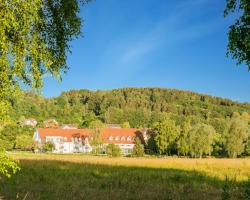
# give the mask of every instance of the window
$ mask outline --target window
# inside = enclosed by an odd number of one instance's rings
[[[127,141],[131,141],[131,137],[129,135],[127,138]]]
[[[118,137],[117,135],[115,138],[116,141],[119,141],[120,139],[119,135]]]
[[[60,142],[63,143],[64,142],[64,138],[59,138]]]
[[[111,137],[110,135],[109,140],[112,141],[113,139],[112,135]]]
[[[121,141],[124,141],[125,139],[125,137],[123,135],[121,138]]]

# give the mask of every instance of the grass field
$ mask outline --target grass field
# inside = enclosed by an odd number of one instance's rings
[[[42,199],[46,200],[53,199],[63,200],[86,199],[90,200],[115,199],[171,199],[175,200],[182,199],[245,199],[250,198],[250,187],[248,180],[250,177],[250,159],[197,159],[175,158],[113,158],[97,156],[75,155],[47,155],[18,153],[10,155],[15,159],[19,160],[22,170],[10,179],[0,179],[0,199],[13,199],[38,200]]]

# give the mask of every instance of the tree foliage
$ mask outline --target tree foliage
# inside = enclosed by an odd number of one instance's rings
[[[108,144],[106,148],[107,154],[108,155],[112,157],[119,157],[121,155],[121,151],[120,147],[112,143],[113,144]]]
[[[192,157],[200,157],[200,158],[204,155],[210,155],[213,149],[212,150],[212,145],[213,145],[216,132],[212,126],[204,124],[197,124],[190,130],[189,135],[189,150]]]
[[[43,146],[43,151],[46,152],[52,152],[55,148],[55,144],[52,142],[46,142]]]
[[[154,131],[154,138],[158,151],[160,154],[164,154],[167,153],[171,146],[175,144],[174,143],[179,133],[179,128],[176,126],[175,121],[172,120],[167,117],[165,118],[163,118],[162,121],[155,123],[153,127]]]
[[[19,87],[19,83],[22,82],[30,87],[40,89],[42,86],[42,77],[45,73],[59,78],[62,71],[64,71],[68,68],[66,62],[67,53],[70,49],[69,42],[80,34],[80,29],[82,21],[78,15],[80,6],[80,2],[76,0],[58,0],[54,1],[50,0],[29,0],[23,1],[15,0],[9,1],[5,0],[1,0],[0,5],[0,34],[1,38],[0,45],[0,79],[1,83],[0,88],[0,98],[1,122],[6,117],[9,104],[9,99],[15,94]],[[86,3],[86,1],[82,1],[82,3]]]
[[[236,20],[234,24],[229,27],[228,37],[229,43],[228,41],[227,53],[228,57],[230,55],[234,59],[236,59],[238,64],[245,64],[247,65],[249,70],[250,70],[250,27],[249,29],[250,23],[250,1],[248,0],[227,0],[227,5],[224,14],[227,17],[230,12],[235,13],[239,16]]]
[[[10,0],[1,0],[0,3],[0,87],[0,126],[5,125],[9,120],[8,116],[13,97],[18,94],[20,82],[36,89],[40,90],[42,86],[42,75],[47,74],[59,78],[62,71],[66,71],[68,67],[66,63],[67,53],[70,49],[69,42],[74,38],[80,35],[81,19],[78,15],[80,6],[79,1],[75,0]],[[12,162],[6,159],[3,164],[7,165]],[[89,0],[83,0],[80,2],[85,3]]]
[[[171,119],[175,120],[177,125],[181,124],[184,119],[189,119],[191,124],[195,122],[207,123],[213,126],[219,134],[223,134],[226,124],[226,118],[231,116],[233,112],[246,112],[250,113],[250,104],[236,102],[226,99],[184,91],[155,88],[125,88],[121,89],[116,89],[108,91],[103,91],[75,90],[64,92],[58,97],[47,99],[35,94],[34,92],[21,92],[18,98],[14,99],[10,111],[11,120],[17,122],[21,117],[28,118],[35,118],[41,126],[43,121],[52,118],[59,122],[59,124],[76,124],[81,128],[89,127],[91,121],[100,120],[104,123],[113,124],[121,124],[128,121],[131,127],[152,127],[154,123],[160,121],[163,116],[167,113]],[[152,95],[158,98],[151,98]]]
[[[0,131],[0,146],[5,149],[10,150],[16,149],[29,150],[32,148],[33,144],[32,137],[34,133],[34,128],[30,126],[23,126],[12,124],[13,125],[6,126],[1,130]]]
[[[235,157],[239,155],[244,152],[247,140],[250,134],[249,133],[249,127],[248,123],[249,121],[249,117],[246,117],[246,114],[245,114],[241,116],[237,113],[235,114],[234,114],[228,124],[227,130],[226,133],[226,139],[225,143],[226,149],[227,152],[230,157]]]
[[[121,128],[130,128],[130,126],[129,122],[124,122],[121,124]]]
[[[10,119],[14,125],[5,126],[2,133],[0,130],[0,144],[5,146],[11,149],[15,148],[15,144],[16,136],[23,133],[20,125],[15,125],[24,119],[35,118],[38,122],[38,127],[43,127],[43,122],[48,119],[55,119],[60,125],[65,124],[76,124],[82,128],[92,128],[93,130],[104,127],[105,123],[112,124],[121,124],[125,122],[129,123],[131,128],[153,128],[158,123],[162,123],[163,119],[167,116],[170,121],[174,122],[175,127],[180,127],[174,140],[168,146],[164,153],[191,156],[190,150],[189,129],[194,127],[198,124],[204,124],[212,126],[215,129],[216,133],[212,147],[212,156],[225,156],[227,153],[226,146],[228,127],[232,118],[239,116],[244,121],[249,121],[250,104],[236,102],[226,99],[184,91],[155,88],[124,88],[122,89],[116,89],[108,91],[98,91],[80,90],[64,92],[58,97],[47,99],[40,96],[32,92],[21,92],[18,98],[14,99],[10,111]],[[145,152],[154,154],[158,153],[154,134],[150,134],[149,139],[145,145]],[[168,135],[161,140],[169,141]],[[246,149],[240,155],[246,155]],[[247,140],[242,143],[246,146]],[[209,154],[204,153],[203,156]]]
[[[137,137],[135,139],[135,144],[133,148],[132,155],[135,157],[142,157],[144,154],[144,148],[142,144],[140,139]]]
[[[181,123],[179,138],[178,136],[177,145],[177,150],[179,155],[184,155],[184,156],[188,155],[190,147],[189,144],[189,133],[192,127],[190,123],[190,121],[185,121],[182,125]]]
[[[20,170],[20,168],[17,164],[17,162],[10,159],[9,158],[6,154],[4,150],[0,149],[0,175],[2,175],[8,177],[12,177],[10,176],[16,173]]]

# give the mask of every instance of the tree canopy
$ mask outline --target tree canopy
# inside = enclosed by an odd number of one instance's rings
[[[167,153],[170,151],[167,151],[171,148],[175,141],[179,133],[179,128],[175,125],[175,121],[172,120],[167,117],[164,117],[160,122],[156,122],[153,127],[154,131],[154,138],[157,148],[158,152],[161,154]]]
[[[61,73],[67,70],[68,67],[66,61],[67,53],[70,49],[70,41],[80,35],[80,29],[82,22],[81,18],[78,16],[80,7],[80,3],[85,3],[88,1],[68,0],[14,0],[10,1],[4,0],[0,0],[0,7],[0,67],[0,122],[3,122],[7,115],[9,101],[19,88],[19,84],[23,83],[31,87],[39,90],[42,86],[42,75],[47,74],[59,78]]]
[[[249,115],[247,114],[242,114],[241,116],[237,114],[235,116],[234,114],[228,124],[226,134],[226,144],[225,142],[227,154],[231,157],[235,157],[241,154],[245,149],[247,141],[250,135],[249,124],[248,126],[249,119]]]
[[[65,72],[68,68],[66,61],[67,53],[70,49],[70,41],[80,35],[80,31],[82,20],[78,15],[80,7],[80,3],[87,3],[88,0],[58,0],[0,0],[0,89],[0,128],[8,122],[8,116],[14,96],[18,93],[20,84],[25,84],[39,91],[43,85],[42,77],[46,74],[60,79],[61,72]],[[15,172],[15,165],[2,153],[0,153],[0,173],[11,174],[7,171],[10,166],[14,167],[12,171]],[[19,145],[25,143],[19,140]],[[27,137],[26,142],[30,139]]]
[[[199,124],[196,125],[190,130],[189,135],[189,150],[192,157],[201,157],[204,155],[211,155],[212,150],[212,144],[213,144],[216,133],[216,132],[213,127],[209,125],[197,123]]]
[[[237,13],[237,18],[234,24],[229,27],[228,38],[227,55],[232,57],[232,58],[237,60],[237,64],[245,64],[247,65],[249,70],[250,70],[250,1],[248,0],[226,0],[227,4],[224,13],[225,16],[228,16],[230,12],[233,13]]]

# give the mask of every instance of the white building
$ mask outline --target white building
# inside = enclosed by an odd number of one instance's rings
[[[54,129],[44,128],[40,128],[35,131],[33,138],[38,144],[38,146],[41,146],[47,142],[53,142],[55,146],[53,153],[77,153],[81,152],[83,153],[87,153],[92,151],[92,148],[89,143],[88,138],[89,137],[84,136],[84,129]]]
[[[57,129],[41,128],[36,130],[33,138],[40,146],[48,142],[53,142],[55,146],[54,153],[87,153],[91,152],[93,148],[90,144],[93,139],[95,130],[85,129]],[[134,146],[134,141],[136,137],[140,138],[142,144],[145,144],[146,134],[145,130],[136,129],[130,128],[104,128],[102,129],[98,129],[99,133],[103,143],[103,149],[105,149],[108,144],[115,144],[119,146],[121,150],[122,154],[131,154]]]

